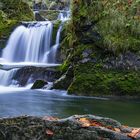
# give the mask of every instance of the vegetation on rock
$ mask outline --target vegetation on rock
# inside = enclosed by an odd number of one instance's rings
[[[70,78],[72,81],[68,87],[68,93],[72,94],[83,95],[90,95],[88,96],[97,95],[101,96],[104,95],[140,95],[139,82],[140,84],[139,70],[138,72],[139,67],[140,37],[140,15],[139,8],[140,1],[122,1],[120,0],[116,1],[104,0],[98,1],[94,0],[86,1],[87,0],[80,1],[74,0],[72,3],[72,18],[70,22],[66,25],[65,31],[64,38],[61,45],[63,52],[67,53],[67,59],[61,67],[62,72],[65,73],[70,65],[73,67],[74,76]]]
[[[44,87],[44,86],[48,83],[42,80],[36,80],[32,87],[30,88],[33,89],[39,89]]]
[[[32,11],[28,5],[28,4],[24,2],[21,0],[2,0],[4,1],[0,2],[0,38],[6,37],[9,36],[9,35],[15,26],[21,21],[29,21],[34,20],[34,16]]]
[[[138,128],[133,128],[126,126],[121,125],[121,123],[109,118],[105,118],[92,115],[76,115],[68,118],[62,119],[60,119],[53,117],[46,116],[42,118],[37,117],[25,116],[13,118],[5,118],[0,120],[0,129],[1,127],[0,135],[2,140],[5,140],[10,138],[12,140],[17,140],[22,139],[20,140],[29,139],[39,139],[46,140],[51,139],[56,140],[60,139],[67,140],[72,140],[70,139],[77,140],[92,140],[97,139],[97,140],[101,139],[116,140],[120,140],[124,139],[129,140],[134,140],[132,139],[138,140],[140,136],[139,137],[139,133],[140,133]]]

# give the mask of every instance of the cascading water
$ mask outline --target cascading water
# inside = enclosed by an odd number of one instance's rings
[[[61,11],[59,15],[57,20],[61,20],[61,23],[58,29],[56,36],[56,40],[55,45],[52,45],[52,43],[53,23],[50,21],[46,21],[29,23],[27,27],[27,23],[26,26],[22,25],[16,28],[15,30],[11,35],[7,44],[6,48],[3,50],[1,60],[1,64],[5,65],[11,64],[14,66],[13,69],[9,70],[4,70],[0,69],[0,85],[5,86],[9,86],[14,83],[12,79],[16,73],[17,70],[16,65],[23,63],[28,64],[32,65],[33,64],[48,64],[48,63],[52,64],[56,64],[56,54],[59,47],[61,31],[63,26],[63,23],[69,19],[69,12],[64,12]]]
[[[22,25],[16,28],[15,30],[12,34],[5,49],[3,51],[2,58],[9,62],[42,62],[45,53],[49,51],[50,51],[51,45],[51,38],[52,36],[53,24],[49,21],[45,22],[39,22],[34,25],[31,24],[27,27],[22,26]]]
[[[8,70],[0,70],[0,85],[5,86],[10,86],[12,83],[12,79],[15,74],[16,73],[18,69],[14,69],[10,70],[6,71]]]
[[[70,17],[70,11],[60,11],[59,15],[58,16],[58,20],[61,20],[63,22],[67,21]]]
[[[60,36],[62,28],[62,26],[61,24],[57,32],[55,45],[51,47],[51,49],[48,53],[47,51],[45,58],[44,56],[45,60],[44,58],[43,62],[47,62],[46,61],[50,63],[56,63],[56,55],[60,42]]]

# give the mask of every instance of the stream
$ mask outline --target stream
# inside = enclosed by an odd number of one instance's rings
[[[70,115],[81,114],[90,114],[102,116],[106,117],[110,117],[117,120],[126,125],[128,125],[138,127],[140,126],[140,122],[139,120],[140,116],[140,112],[139,110],[140,106],[140,102],[136,101],[120,101],[110,100],[106,98],[83,97],[71,96],[67,95],[65,91],[45,90],[32,90],[20,88],[8,88],[10,89],[1,88],[0,95],[0,117],[9,117],[25,115],[42,116],[48,115],[51,116],[55,116],[60,118],[65,117],[69,117]]]

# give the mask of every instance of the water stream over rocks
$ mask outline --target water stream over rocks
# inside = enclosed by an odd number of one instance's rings
[[[36,67],[42,71],[43,68],[48,67],[55,67],[59,65],[56,59],[56,54],[59,46],[61,33],[63,25],[64,22],[68,20],[70,15],[68,11],[64,12],[60,11],[60,14],[59,14],[57,19],[55,20],[60,20],[61,22],[58,28],[56,35],[56,40],[54,46],[52,42],[53,28],[53,24],[55,24],[51,21],[44,21],[30,22],[21,25],[16,28],[11,35],[5,48],[3,49],[1,58],[0,59],[0,64],[2,65],[2,69],[0,71],[0,85],[5,86],[9,86],[12,84],[17,84],[17,86],[21,85],[24,86],[28,83],[29,79],[32,79],[29,76],[33,76],[30,71],[30,73],[28,77],[25,72],[23,72],[19,76],[19,71],[17,71],[17,68],[24,69],[27,67],[34,66],[34,71],[38,71],[40,70],[36,70]],[[18,75],[18,80],[22,78],[23,83],[19,83],[20,80],[17,82],[12,82],[13,78],[17,77],[16,75]],[[38,78],[42,79],[42,76],[38,77],[33,80],[33,81]],[[27,68],[26,70],[27,74],[28,75],[27,69],[31,70],[33,72],[31,69]],[[47,78],[46,80],[50,79],[51,78]],[[50,71],[47,72],[50,73]],[[26,81],[27,83],[24,82]]]

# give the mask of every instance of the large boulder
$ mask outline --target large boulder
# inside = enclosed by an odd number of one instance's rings
[[[47,116],[42,118],[37,117],[25,116],[13,118],[8,118],[0,119],[0,135],[1,140],[6,140],[10,138],[10,140],[26,140],[24,139],[30,140],[34,139],[35,140],[39,140],[37,139],[44,140],[74,140],[102,140],[100,139],[109,140],[139,140],[140,136],[140,132],[139,128],[133,128],[126,126],[120,125],[122,124],[117,121],[109,118],[105,118],[92,115],[77,115],[67,118],[63,119],[59,119],[54,117]]]
[[[67,90],[71,83],[72,83],[74,75],[73,74],[73,68],[71,67],[70,66],[66,73],[63,74],[60,78],[55,81],[52,88],[55,89],[63,89]]]

